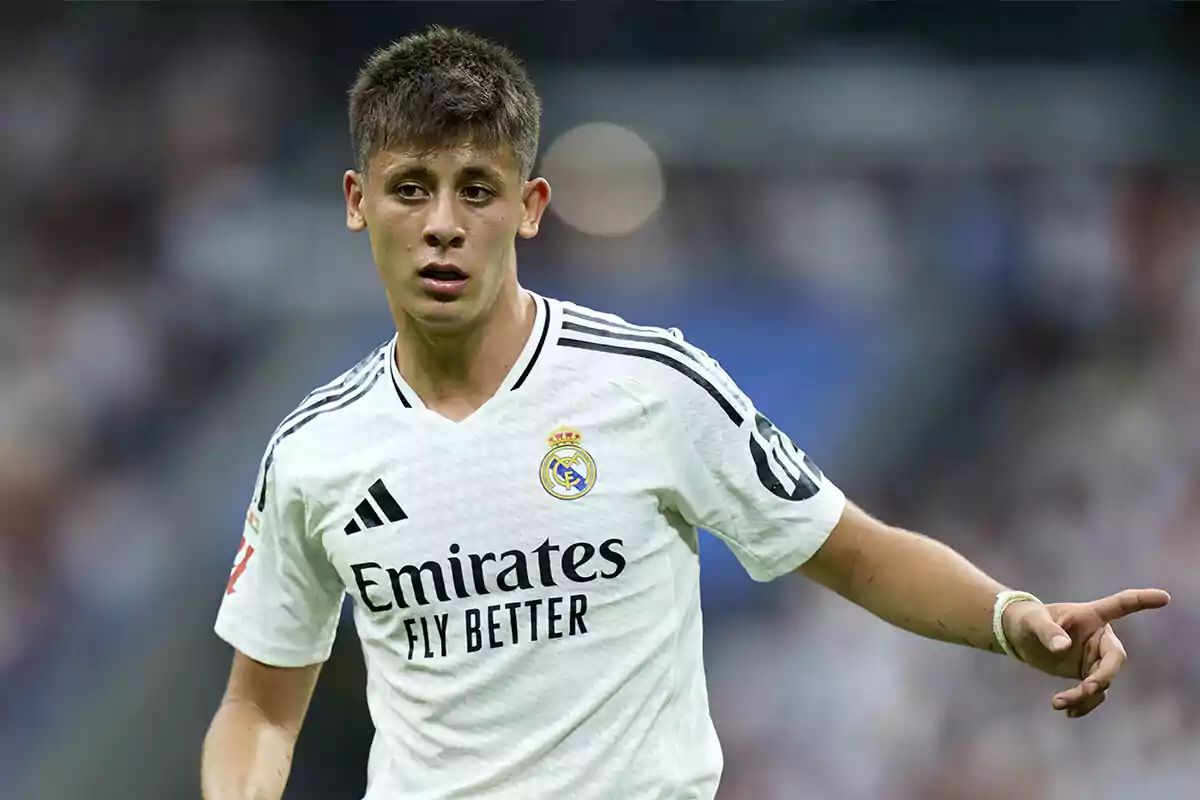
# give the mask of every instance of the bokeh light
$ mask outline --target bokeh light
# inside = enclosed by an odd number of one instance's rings
[[[648,143],[634,132],[616,124],[596,122],[575,127],[554,140],[547,149],[542,164],[543,175],[552,185],[552,200],[550,209],[569,225],[585,233],[597,236],[621,236],[631,233],[646,224],[661,207],[665,196],[665,182],[660,160]]]

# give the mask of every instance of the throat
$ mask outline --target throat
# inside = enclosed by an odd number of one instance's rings
[[[395,355],[397,370],[426,408],[453,421],[462,421],[479,410],[501,390],[527,344],[536,316],[536,308],[532,297],[522,291],[516,314],[499,313],[480,326],[455,336],[429,336],[415,330],[401,331]]]

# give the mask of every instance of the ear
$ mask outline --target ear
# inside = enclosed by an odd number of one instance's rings
[[[522,201],[523,205],[523,217],[518,232],[521,237],[528,239],[535,237],[539,230],[541,219],[550,200],[551,192],[549,183],[543,178],[535,178],[526,182],[523,191]]]
[[[362,210],[366,177],[352,170],[348,170],[344,175],[343,186],[346,205],[346,227],[353,232],[360,232],[366,229],[366,220]]]

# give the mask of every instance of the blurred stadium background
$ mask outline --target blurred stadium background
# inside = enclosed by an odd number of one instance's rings
[[[211,632],[262,447],[276,423],[306,392],[390,334],[366,241],[344,231],[339,177],[349,161],[343,98],[356,67],[371,49],[428,22],[464,25],[501,39],[528,60],[545,102],[542,170],[556,188],[550,222],[519,254],[526,286],[683,331],[717,358],[773,418],[868,510],[951,543],[998,576],[1050,599],[1088,599],[1128,585],[1165,585],[1176,597],[1170,610],[1121,629],[1135,660],[1103,710],[1084,721],[1065,721],[1048,707],[1055,684],[997,658],[915,639],[798,580],[755,586],[711,537],[703,545],[710,692],[728,763],[721,800],[913,800],[1191,797],[1200,783],[1200,548],[1200,183],[1197,168],[1199,16],[1193,4],[964,4],[941,8],[888,3],[533,3],[186,6],[91,4],[10,13],[0,36],[0,287],[0,797],[24,800],[196,798],[200,740],[220,697],[231,653]],[[347,622],[301,738],[289,798],[360,798],[370,729],[363,702],[361,657]]]

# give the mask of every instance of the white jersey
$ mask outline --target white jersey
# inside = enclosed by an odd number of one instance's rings
[[[498,392],[471,416],[457,424],[426,408],[396,370],[393,338],[335,381],[311,393],[282,423],[268,445],[239,551],[214,627],[222,638],[253,659],[276,666],[304,666],[329,658],[345,593],[351,595],[368,674],[367,700],[376,731],[369,762],[367,800],[539,799],[710,800],[716,794],[723,758],[709,712],[703,663],[697,527],[712,531],[729,546],[753,578],[765,582],[796,569],[818,549],[841,515],[846,498],[737,388],[717,363],[672,330],[629,325],[618,317],[535,296],[538,317],[528,343]]]

